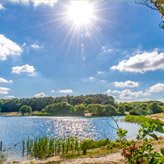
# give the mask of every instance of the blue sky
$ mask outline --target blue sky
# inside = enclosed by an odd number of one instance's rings
[[[164,101],[164,91],[164,30],[158,27],[161,20],[159,13],[144,6],[135,4],[134,1],[94,1],[86,2],[94,8],[94,19],[91,19],[87,25],[82,24],[76,27],[74,20],[70,20],[67,15],[72,2],[66,1],[20,1],[16,1],[0,1],[0,94],[0,98],[21,98],[26,97],[53,96],[97,94],[98,93],[113,95],[118,102],[123,101],[130,101],[159,100]]]

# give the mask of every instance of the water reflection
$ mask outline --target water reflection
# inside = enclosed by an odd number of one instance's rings
[[[109,138],[109,139],[113,140],[117,139],[116,130],[111,128],[116,126],[114,122],[111,117],[97,117],[93,118],[77,117],[0,117],[0,141],[3,141],[4,148],[5,148],[8,155],[8,156],[11,160],[20,159],[22,154],[21,155],[22,145],[22,140],[26,140],[28,137],[47,136],[56,138],[60,137],[75,136],[79,137],[79,139],[90,138],[92,138],[96,140],[101,139]],[[124,122],[120,120],[124,117],[120,117],[118,121],[119,126],[124,129],[128,129],[128,138],[134,138],[136,135],[139,128],[138,124]]]

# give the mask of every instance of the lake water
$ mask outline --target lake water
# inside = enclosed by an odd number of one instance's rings
[[[0,141],[3,141],[3,148],[5,151],[4,153],[7,155],[9,160],[24,160],[27,158],[22,158],[22,140],[26,141],[28,137],[33,138],[39,136],[47,136],[55,138],[62,137],[73,136],[77,136],[82,139],[87,138],[92,138],[96,140],[108,138],[114,141],[117,137],[116,131],[113,127],[117,127],[111,117],[96,117],[92,118],[80,117],[33,117],[35,116],[29,117],[18,117],[0,117]],[[119,117],[118,122],[120,128],[129,130],[128,131],[127,139],[131,139],[135,137],[139,128],[138,124],[133,123],[129,123],[122,121],[123,117]]]

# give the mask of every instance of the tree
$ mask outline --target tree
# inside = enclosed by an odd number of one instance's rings
[[[31,106],[26,105],[22,105],[24,106],[21,106],[20,111],[23,116],[26,112],[27,113],[29,114],[33,111],[32,110]]]
[[[163,18],[164,16],[164,0],[138,0],[134,1],[138,4],[141,4],[146,6],[152,9],[152,10],[156,10],[161,14],[161,18]],[[160,25],[159,23],[160,28],[164,29],[164,19],[163,21],[161,21]]]
[[[86,109],[86,108],[85,104],[81,103],[83,104],[78,104],[74,106],[75,111],[77,115],[82,116],[84,116],[84,112]]]
[[[163,111],[163,110],[159,105],[157,102],[152,102],[147,106],[149,113],[149,114],[158,113],[164,112]]]

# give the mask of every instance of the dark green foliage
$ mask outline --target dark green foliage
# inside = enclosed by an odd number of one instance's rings
[[[34,111],[40,111],[48,105],[60,103],[67,103],[73,106],[77,105],[78,104],[91,104],[103,104],[101,105],[109,104],[114,105],[114,100],[112,96],[110,96],[102,94],[96,94],[94,95],[90,95],[82,96],[84,95],[78,96],[69,96],[55,97],[57,98],[52,97],[34,98],[28,99],[30,98],[16,99],[18,98],[7,100],[1,99],[0,102],[0,111],[3,112],[18,112],[21,106],[26,105],[31,106],[33,112]]]
[[[134,102],[126,103],[122,103],[123,106],[124,104],[125,110],[125,111],[129,111],[129,114],[134,115],[146,115],[158,113],[164,112],[164,104],[162,102],[158,101],[148,101],[146,102]]]
[[[86,105],[82,103],[83,104],[78,104],[74,106],[74,114],[75,114],[79,116],[84,116],[84,112],[86,109]]]
[[[73,114],[73,106],[69,104],[66,102],[58,102],[60,103],[56,103],[49,105],[48,105],[43,109],[42,110],[43,114],[44,112],[49,113],[53,113],[58,115],[60,114],[64,114],[68,115],[66,114],[70,115]]]
[[[22,107],[21,105],[20,111],[23,116],[26,112],[27,113],[29,114],[33,111],[32,110],[31,106],[23,105]]]

